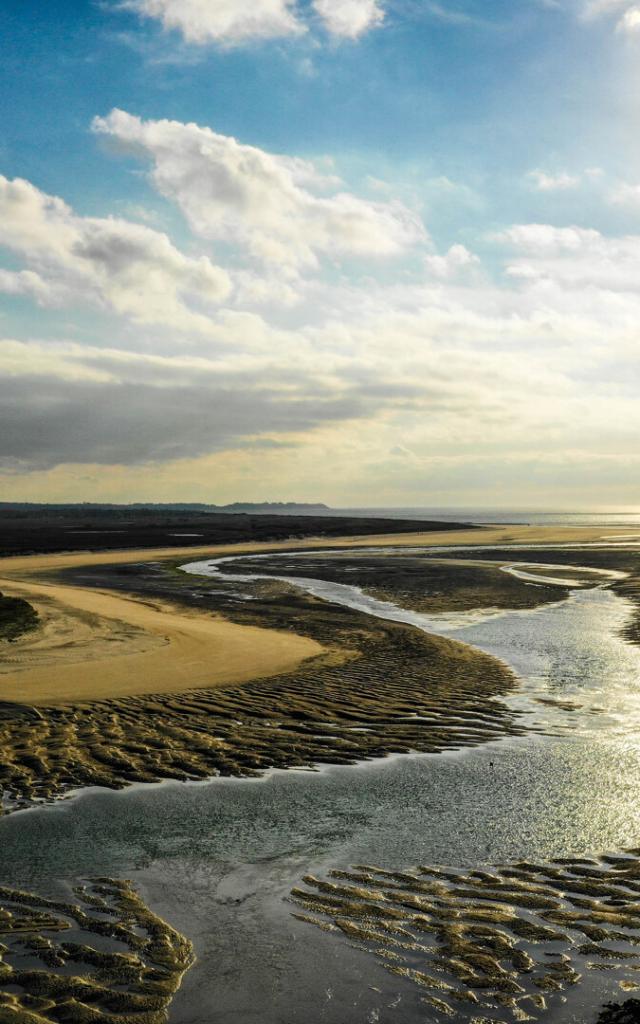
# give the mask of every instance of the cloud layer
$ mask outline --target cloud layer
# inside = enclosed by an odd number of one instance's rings
[[[144,18],[158,20],[164,29],[178,31],[187,43],[201,45],[212,43],[229,46],[258,41],[302,35],[307,32],[310,24],[307,15],[297,0],[124,0],[121,6]],[[324,30],[334,37],[354,40],[384,21],[384,12],[378,0],[313,0],[312,8]]]
[[[207,318],[195,307],[215,305],[228,296],[231,284],[227,273],[204,255],[194,258],[181,253],[164,234],[142,225],[114,217],[100,218],[79,216],[60,198],[48,195],[23,179],[10,180],[0,175],[0,245],[10,250],[27,265],[21,270],[0,270],[0,291],[16,295],[28,295],[44,307],[88,303],[130,318],[134,322],[143,324],[160,323],[197,331],[207,329]]]
[[[0,465],[7,494],[38,485],[53,496],[54,481],[88,473],[111,485],[110,497],[142,492],[140,481],[191,480],[189,494],[206,497],[207,479],[225,479],[224,497],[277,493],[286,479],[288,493],[370,503],[423,501],[434,491],[451,496],[457,486],[510,490],[518,476],[553,487],[553,475],[616,480],[635,458],[640,417],[637,400],[637,325],[640,320],[640,233],[615,234],[579,225],[523,222],[437,248],[418,214],[384,185],[346,188],[330,162],[272,153],[194,124],[147,119],[116,110],[92,125],[113,154],[136,158],[148,171],[149,202],[169,200],[185,217],[181,248],[160,230],[122,217],[87,217],[25,180],[0,178],[0,289],[21,303],[66,310],[76,340],[82,333],[73,313],[91,310],[91,342],[73,340],[50,328],[48,338],[6,332],[0,343]],[[551,203],[542,193],[571,191],[563,175],[538,171],[527,194],[531,203]],[[599,170],[575,176],[581,188],[597,174],[600,199],[611,209],[613,192]],[[297,307],[282,304],[288,288],[303,298]],[[618,199],[631,209],[633,196],[626,193]]]
[[[309,161],[269,153],[203,127],[168,120],[146,121],[120,110],[114,110],[106,117],[93,120],[94,131],[117,142],[122,149],[151,164],[150,179],[157,190],[179,207],[195,235],[242,247],[251,258],[263,264],[275,264],[289,272],[317,265],[320,258],[341,257],[394,257],[427,237],[419,217],[402,203],[365,200],[340,187],[340,182],[328,177]]]

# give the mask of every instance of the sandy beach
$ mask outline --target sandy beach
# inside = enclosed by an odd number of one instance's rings
[[[323,653],[321,644],[292,632],[235,624],[214,616],[112,592],[44,581],[40,575],[70,568],[223,555],[309,549],[426,546],[585,543],[630,537],[628,529],[501,526],[465,531],[368,536],[220,546],[203,548],[183,547],[94,553],[80,552],[12,557],[0,560],[0,592],[26,599],[38,610],[42,628],[7,646],[0,656],[0,683],[3,700],[34,705],[50,705],[173,692],[239,683],[292,671],[303,661]]]
[[[12,644],[0,663],[0,686],[3,700],[47,706],[153,693],[180,692],[198,687],[231,684],[291,671],[306,659],[322,653],[322,647],[311,640],[288,633],[237,625],[220,619],[103,592],[31,581],[26,583],[2,579],[0,589],[5,593],[27,599],[39,612],[45,628]]]

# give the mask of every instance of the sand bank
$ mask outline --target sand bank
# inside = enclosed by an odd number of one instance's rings
[[[0,656],[0,696],[3,700],[36,705],[52,705],[147,694],[176,693],[189,689],[218,686],[262,678],[293,670],[304,660],[322,653],[323,648],[313,640],[286,632],[239,625],[208,615],[193,613],[162,604],[151,604],[111,593],[63,585],[2,579],[0,585],[2,592],[27,599],[41,615],[43,628],[8,646]]]

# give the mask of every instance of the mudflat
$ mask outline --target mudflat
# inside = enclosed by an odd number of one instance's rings
[[[523,545],[507,554],[531,562],[530,546],[607,540],[614,550],[592,549],[593,561],[631,574],[613,585],[636,602],[637,551],[616,547],[614,530],[501,527],[448,534],[442,532],[213,547],[38,555],[0,560],[0,590],[34,602],[42,627],[2,646],[0,745],[5,753],[0,778],[8,811],[91,784],[118,788],[132,782],[252,775],[267,768],[309,767],[324,763],[352,764],[360,760],[413,751],[436,753],[521,733],[518,718],[500,699],[518,684],[508,667],[471,647],[316,599],[274,579],[252,588],[251,601],[217,581],[195,583],[173,567],[196,556],[244,555],[272,551],[417,547],[427,551],[441,545]],[[482,607],[497,594],[503,606],[519,606],[514,587],[531,588],[491,566],[492,583],[469,581],[462,604]],[[452,566],[440,604],[460,602]],[[546,551],[541,561],[584,559],[584,552]],[[396,600],[406,588],[405,578],[384,583]],[[535,599],[558,600],[558,588],[548,595],[539,586]],[[473,559],[496,558],[496,553],[476,551]],[[55,574],[65,569],[73,572],[66,579]]]
[[[87,551],[9,556],[0,560],[0,574],[12,573],[36,572],[93,565],[121,564],[183,557],[192,561],[199,556],[218,556],[276,551],[341,548],[414,546],[481,546],[510,544],[535,545],[589,543],[640,540],[640,531],[632,536],[628,527],[610,528],[601,526],[579,527],[502,525],[445,531],[421,531],[392,534],[367,534],[355,536],[313,537],[267,542],[245,542],[233,544],[210,544],[206,546],[183,546],[102,551],[98,552]]]

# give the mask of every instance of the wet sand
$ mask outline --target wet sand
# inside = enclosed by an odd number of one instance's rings
[[[423,990],[422,1002],[438,1013],[454,1017],[466,1007],[475,1020],[499,1006],[511,1012],[516,1020],[535,1019],[561,998],[566,987],[578,984],[586,971],[614,971],[621,991],[638,990],[640,965],[640,863],[637,849],[622,854],[592,858],[561,858],[542,864],[521,861],[468,871],[429,866],[394,871],[361,864],[350,870],[333,870],[324,880],[307,874],[291,895],[300,919],[347,940],[379,958],[389,971],[413,982]]]
[[[136,1020],[149,1024],[166,1024],[168,1008],[185,972],[194,964],[192,943],[147,908],[128,882],[107,878],[98,878],[76,886],[66,899],[54,899],[29,892],[0,887],[0,1021],[5,1024],[45,1024],[50,1021],[66,1021],[82,1024],[103,1019],[122,1024]]]
[[[90,785],[120,788],[132,782],[249,775],[274,767],[309,767],[324,763],[346,764],[408,751],[434,752],[474,745],[522,731],[516,716],[499,699],[518,684],[507,666],[468,646],[315,599],[270,580],[246,600],[226,599],[202,580],[193,596],[194,580],[173,571],[171,560],[193,556],[197,548],[93,554],[45,555],[6,559],[0,563],[0,589],[35,601],[44,628],[4,647],[0,686],[4,706],[0,720],[0,740],[4,754],[0,775],[7,811]],[[502,527],[470,531],[345,539],[341,548],[423,546],[426,551],[443,543],[559,543],[600,539],[601,529]],[[336,547],[338,540],[330,541],[246,545],[204,550],[210,556]],[[547,595],[494,569],[491,593],[499,583],[510,605],[515,585],[539,599]],[[63,569],[99,573],[97,587],[64,583],[54,574]],[[451,568],[450,600],[455,601],[455,568]],[[122,593],[109,589],[117,582]]]
[[[78,551],[61,554],[42,554],[13,556],[0,559],[0,575],[32,573],[93,565],[114,565],[135,562],[184,558],[192,561],[201,556],[219,557],[229,555],[295,550],[345,548],[422,546],[426,547],[480,545],[491,546],[506,544],[534,545],[545,544],[582,544],[630,539],[628,528],[576,527],[502,526],[480,527],[467,530],[420,532],[400,534],[372,534],[355,537],[312,537],[284,541],[184,547],[168,547],[152,549],[133,549],[96,552]],[[635,541],[640,542],[640,533]]]
[[[132,782],[253,775],[270,768],[310,767],[320,764],[351,764],[392,753],[433,752],[474,745],[519,732],[517,717],[498,699],[517,684],[511,672],[497,660],[463,645],[313,598],[269,581],[263,594],[222,605],[223,614],[243,628],[259,624],[267,631],[290,631],[319,645],[326,653],[300,663],[293,671],[236,685],[35,708],[6,702],[0,716],[0,784],[6,795],[5,811],[15,810],[37,799],[48,799],[85,786],[123,787]],[[139,584],[145,601],[160,592],[178,597],[185,587],[193,602],[193,580],[168,568],[163,575],[141,565]],[[136,577],[125,576],[125,586],[135,587]],[[219,607],[220,596],[215,592],[210,601]]]

